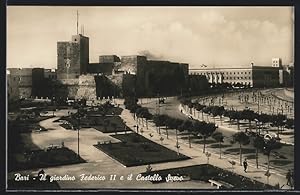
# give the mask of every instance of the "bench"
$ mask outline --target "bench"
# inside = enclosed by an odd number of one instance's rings
[[[216,185],[217,187],[217,189],[219,189],[223,187],[227,189],[233,188],[234,186],[226,182],[222,181],[217,181],[209,179],[208,181],[211,183],[211,187],[212,186]]]

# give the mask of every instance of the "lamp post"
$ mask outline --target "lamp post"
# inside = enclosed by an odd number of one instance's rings
[[[78,159],[80,159],[80,151],[79,153],[80,149],[79,151],[80,147],[80,143],[79,145],[80,137],[80,132],[79,134],[80,128],[80,122],[81,118],[83,115],[83,113],[81,113],[81,108],[80,106],[77,110],[77,117],[76,117],[78,121],[77,134],[77,139],[78,143],[77,145],[78,155]]]
[[[78,146],[78,159],[80,159],[79,146],[79,136],[80,122],[80,116],[79,118],[79,124],[77,130]]]

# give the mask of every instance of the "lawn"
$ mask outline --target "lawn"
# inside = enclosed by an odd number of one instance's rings
[[[56,148],[55,148],[47,150],[32,150],[22,154],[20,153],[14,155],[10,155],[8,167],[9,171],[23,170],[37,168],[51,167],[56,166],[72,164],[81,163],[85,162],[82,158],[78,158],[77,154],[71,150],[65,147],[60,148],[60,147]]]
[[[130,134],[125,134],[111,135],[115,138],[119,139],[122,142],[118,143],[113,143],[99,144],[93,145],[104,152],[127,167],[157,163],[168,162],[172,161],[185,160],[190,158],[180,153],[178,154],[174,151],[171,150],[152,141],[147,139],[140,135],[135,133],[128,133]]]
[[[234,186],[234,187],[230,189],[246,190],[245,189],[251,190],[250,189],[254,190],[272,189],[276,189],[275,187],[256,181],[234,173],[214,166],[209,164],[205,164],[201,165],[197,165],[177,168],[146,172],[142,173],[143,176],[158,174],[163,178],[163,180],[159,182],[165,182],[165,177],[169,174],[173,176],[185,176],[185,177],[190,179],[191,180],[198,180],[206,182],[210,179],[217,181],[223,181]]]
[[[8,121],[8,130],[11,131],[17,131],[21,133],[30,132],[31,132],[34,130],[39,130],[40,128],[44,130],[46,130],[46,129],[38,125],[39,122],[47,119],[52,118],[52,116],[36,116],[38,117],[22,119],[18,120],[12,120]]]
[[[108,133],[123,132],[125,131],[125,125],[122,120],[120,116],[88,116],[80,119],[80,126],[83,128],[95,128],[95,129],[104,133]],[[72,129],[71,127],[75,125],[79,122],[78,120],[70,117],[62,117],[61,120],[65,120],[69,122],[71,124],[62,124],[61,126],[67,129]],[[131,130],[127,125],[126,127],[126,131],[131,131]]]
[[[122,108],[116,107],[112,107],[112,106],[108,108],[105,113],[103,111],[95,109],[96,110],[89,110],[87,114],[91,116],[96,115],[104,115],[102,114],[109,115],[120,115],[123,110]]]

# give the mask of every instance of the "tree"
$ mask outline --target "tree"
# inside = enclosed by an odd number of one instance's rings
[[[184,131],[188,131],[189,141],[189,146],[191,149],[191,142],[190,133],[191,133],[190,129],[192,129],[193,125],[191,121],[189,120],[184,120],[186,121],[182,121],[182,123],[178,126],[178,130],[181,132]]]
[[[252,128],[251,125],[251,121],[253,121],[256,117],[256,115],[254,111],[252,110],[246,109],[244,110],[243,110],[241,114],[242,114],[242,118],[246,119],[247,121],[248,119],[249,125],[249,129],[251,132]]]
[[[235,142],[239,143],[240,153],[240,165],[242,165],[242,145],[246,145],[250,143],[250,139],[249,138],[245,132],[238,132],[234,134],[233,137],[233,143],[237,143]]]
[[[222,133],[220,132],[214,132],[216,133],[212,134],[212,138],[216,140],[219,144],[220,156],[219,158],[221,159],[221,154],[222,152],[221,147],[221,143],[224,142],[224,137]]]
[[[198,125],[202,127],[197,130],[201,130],[198,132],[202,135],[203,141],[203,153],[205,153],[206,139],[212,135],[215,131],[217,128],[214,123],[208,123],[204,122],[201,124]]]
[[[282,130],[287,118],[285,117],[287,116],[280,114],[276,114],[278,115],[273,116],[271,120],[273,124],[273,125],[277,126],[278,130],[277,135],[279,138],[280,129],[280,127],[282,132]]]
[[[170,128],[175,129],[176,133],[175,131],[176,135],[176,143],[178,146],[178,131],[177,131],[182,123],[183,123],[183,120],[175,118],[174,119],[171,124]]]
[[[256,162],[256,166],[258,169],[258,154],[259,150],[262,150],[264,146],[264,141],[263,137],[262,137],[258,135],[257,134],[255,138],[254,136],[253,143],[253,145],[256,149],[256,156],[255,154]]]
[[[144,112],[144,117],[146,120],[146,127],[148,130],[148,120],[150,120],[154,117],[153,116],[149,111],[145,113]]]
[[[273,150],[281,148],[281,144],[278,142],[277,141],[273,136],[271,139],[264,140],[264,145],[263,150],[265,155],[267,155],[268,159],[268,163],[267,172],[269,172],[270,160],[270,155]]]
[[[207,106],[202,109],[202,110],[206,115],[207,113],[207,121],[209,121],[208,115],[211,113],[211,107],[209,106]]]
[[[158,133],[161,134],[160,130],[160,126],[163,126],[165,124],[164,117],[163,119],[162,115],[154,115],[153,117],[153,121],[158,128]]]
[[[257,115],[258,117],[257,116],[258,121],[262,123],[262,129],[265,125],[265,124],[272,121],[272,119],[270,115],[262,113],[263,114],[259,114]],[[260,130],[258,133],[260,134]]]
[[[205,105],[198,104],[196,105],[196,109],[198,112],[198,120],[199,118],[199,113],[201,110],[202,114],[202,122],[204,120],[203,117],[203,108],[205,108]]]
[[[211,110],[212,115],[213,115],[214,120],[215,122],[215,117],[217,116],[221,116],[220,117],[221,124],[222,124],[222,120],[221,122],[222,119],[222,116],[224,112],[224,107],[222,106],[213,106]]]
[[[164,123],[166,127],[165,127],[167,138],[168,140],[168,129],[169,127],[173,127],[172,124],[174,120],[174,119],[170,117],[167,115],[162,115],[163,117]]]

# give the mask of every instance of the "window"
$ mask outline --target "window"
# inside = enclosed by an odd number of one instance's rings
[[[235,72],[234,73],[235,75]]]
[[[236,78],[239,79],[239,77]]]

